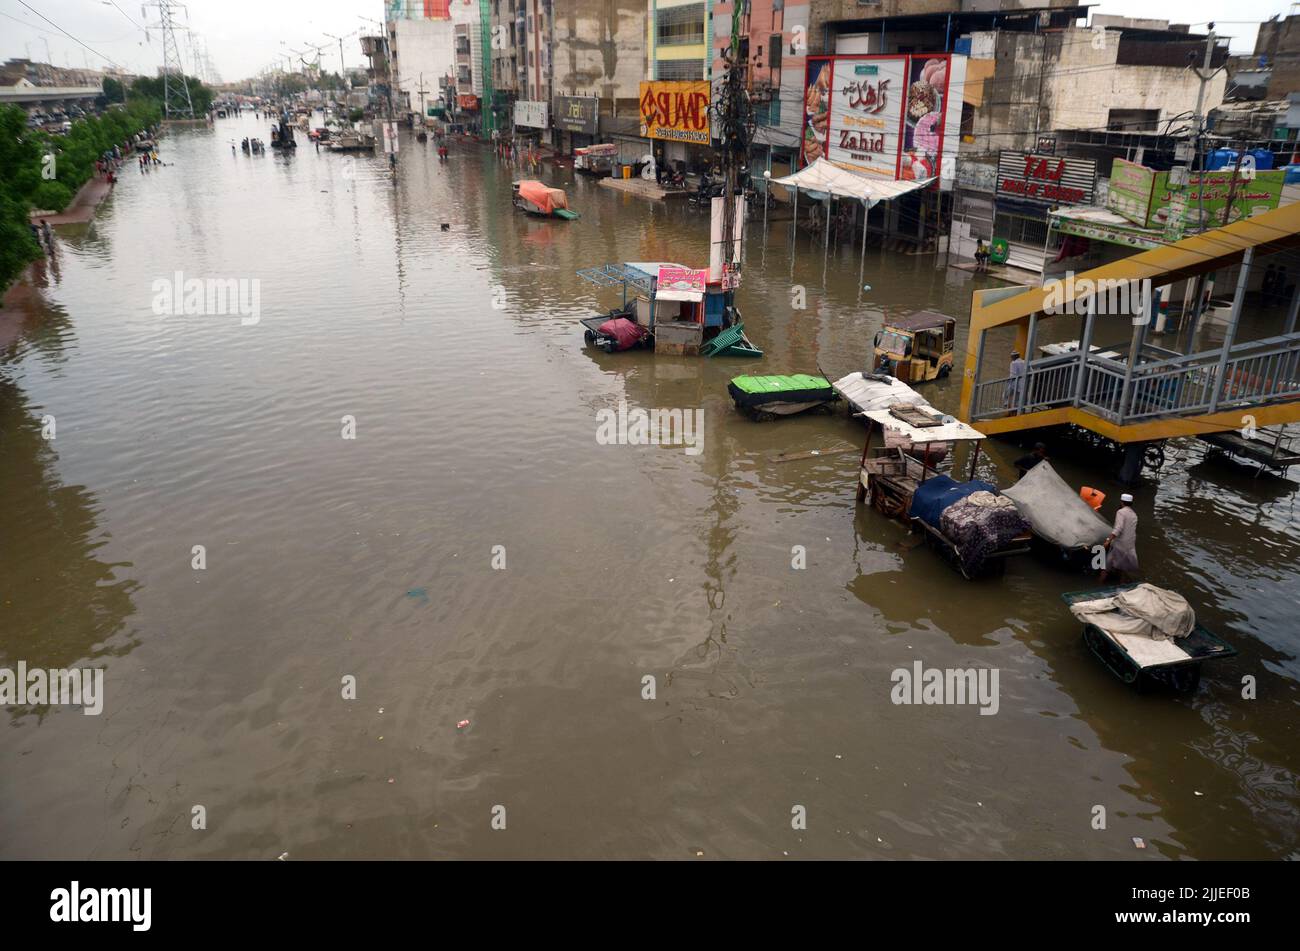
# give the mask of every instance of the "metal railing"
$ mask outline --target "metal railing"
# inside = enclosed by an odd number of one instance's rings
[[[1082,364],[1078,353],[1042,358],[1028,363],[1025,374],[976,380],[971,409],[973,421],[1077,405],[1120,425],[1165,416],[1188,416],[1300,398],[1300,332],[1234,345],[1225,356],[1223,348],[1140,363],[1129,373],[1126,362],[1091,354]],[[1078,384],[1083,371],[1083,387]]]

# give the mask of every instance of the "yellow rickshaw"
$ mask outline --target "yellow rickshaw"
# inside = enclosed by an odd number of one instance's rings
[[[955,319],[935,312],[923,311],[904,317],[889,320],[875,338],[874,371],[888,373],[908,384],[924,382],[947,377],[953,368],[954,356]]]

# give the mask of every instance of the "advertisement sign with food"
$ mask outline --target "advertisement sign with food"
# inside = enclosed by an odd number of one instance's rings
[[[939,175],[947,122],[947,106],[952,56],[867,55],[808,58],[805,92],[802,156],[805,165],[823,157],[843,168],[898,180],[921,180]]]
[[[1153,228],[1166,228],[1171,220],[1180,217],[1170,210],[1176,196],[1185,200],[1185,209],[1181,217],[1194,226],[1202,216],[1206,227],[1216,227],[1272,210],[1279,206],[1285,174],[1281,169],[1237,174],[1234,181],[1234,170],[1229,168],[1215,171],[1192,172],[1187,189],[1171,189],[1168,172],[1155,172],[1150,217],[1146,226]],[[1233,208],[1224,215],[1231,194]]]

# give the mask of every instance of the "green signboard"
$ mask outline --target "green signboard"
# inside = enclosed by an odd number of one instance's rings
[[[1234,173],[1234,169],[1227,169],[1189,174],[1187,188],[1171,189],[1169,185],[1169,172],[1156,172],[1147,227],[1163,229],[1169,225],[1171,215],[1170,204],[1180,192],[1186,202],[1185,221],[1194,227],[1203,213],[1205,227],[1212,228],[1276,209],[1280,201],[1285,175],[1284,170],[1276,170]],[[1224,219],[1229,196],[1232,195],[1232,208]]]
[[[1136,227],[1107,223],[1102,223],[1090,220],[1061,217],[1055,221],[1054,227],[1060,233],[1078,236],[1113,244],[1143,249],[1148,249],[1161,246],[1163,242],[1159,234],[1142,230]]]
[[[1106,205],[1108,209],[1141,227],[1146,227],[1150,214],[1152,198],[1156,177],[1156,171],[1139,164],[1116,158],[1112,166]]]

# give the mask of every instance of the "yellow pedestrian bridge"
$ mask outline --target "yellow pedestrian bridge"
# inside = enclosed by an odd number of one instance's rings
[[[1075,275],[1067,282],[979,290],[973,294],[962,389],[961,418],[991,435],[1072,424],[1124,445],[1182,436],[1202,436],[1300,421],[1300,333],[1295,332],[1300,295],[1300,206],[1299,202]],[[1142,286],[1163,293],[1163,304],[1119,315],[1106,306],[1116,288],[1132,288],[1135,301]],[[1211,288],[1231,287],[1231,297],[1216,304]],[[1024,358],[1021,366],[1012,363],[1012,350]],[[1288,286],[1288,272],[1299,280]]]

